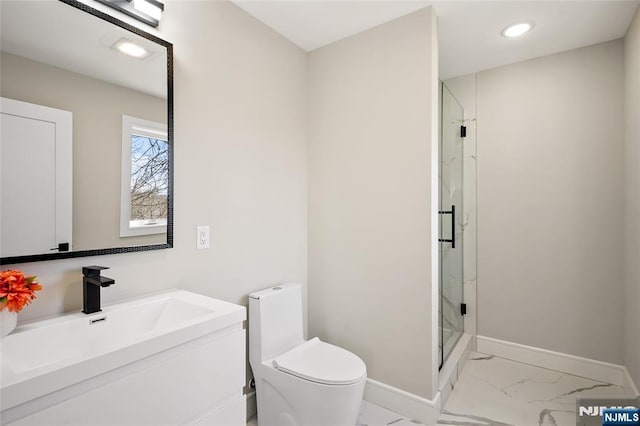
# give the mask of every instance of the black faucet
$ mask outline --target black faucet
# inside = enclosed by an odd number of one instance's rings
[[[107,277],[101,276],[101,270],[108,269],[108,267],[98,266],[87,266],[82,268],[83,276],[83,313],[89,314],[101,311],[100,300],[100,287],[106,287],[115,284],[115,280]]]

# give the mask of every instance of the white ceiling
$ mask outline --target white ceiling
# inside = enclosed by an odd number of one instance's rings
[[[438,17],[441,79],[444,79],[623,37],[627,29],[639,2],[635,0],[512,1],[390,0],[232,0],[240,7],[305,50],[310,51],[430,5],[434,6]],[[506,39],[500,35],[501,30],[511,24],[522,20],[535,21],[535,29],[518,39]]]

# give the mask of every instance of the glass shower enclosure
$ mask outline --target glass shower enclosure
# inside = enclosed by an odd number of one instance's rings
[[[443,82],[441,85],[440,172],[439,229],[439,257],[440,261],[439,282],[440,289],[439,318],[439,352],[441,368],[464,331],[463,311],[463,172],[463,157],[464,153],[463,140],[466,129],[464,125],[464,111],[461,105],[455,98]]]

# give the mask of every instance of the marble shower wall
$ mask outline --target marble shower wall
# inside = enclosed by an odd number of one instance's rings
[[[463,211],[461,224],[463,231],[463,277],[464,300],[467,305],[467,314],[464,318],[464,332],[472,335],[471,348],[476,350],[477,318],[477,305],[476,301],[477,287],[477,232],[476,171],[477,167],[476,106],[476,74],[451,79],[444,82],[464,109],[465,126],[467,127],[467,136],[464,140],[463,155]]]
[[[463,211],[461,207],[463,203],[463,149],[464,140],[460,136],[460,126],[463,120],[463,109],[445,86],[443,93],[442,104],[442,132],[440,174],[441,189],[440,198],[440,209],[447,211],[456,205],[455,218],[448,214],[441,215],[441,238],[450,239],[455,233],[455,249],[450,242],[444,242],[440,245],[441,255],[441,266],[440,270],[441,280],[441,324],[443,328],[444,356],[446,358],[463,331],[463,318],[460,313],[460,305],[463,301],[463,255],[464,239],[462,233]],[[455,220],[455,232],[452,228],[452,220]]]

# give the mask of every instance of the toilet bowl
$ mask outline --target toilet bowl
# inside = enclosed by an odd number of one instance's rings
[[[296,284],[284,284],[249,294],[249,358],[256,385],[258,426],[353,426],[357,419],[366,381],[366,366],[358,356],[342,348],[321,341],[316,337],[305,342],[303,335],[302,317],[301,286]]]

